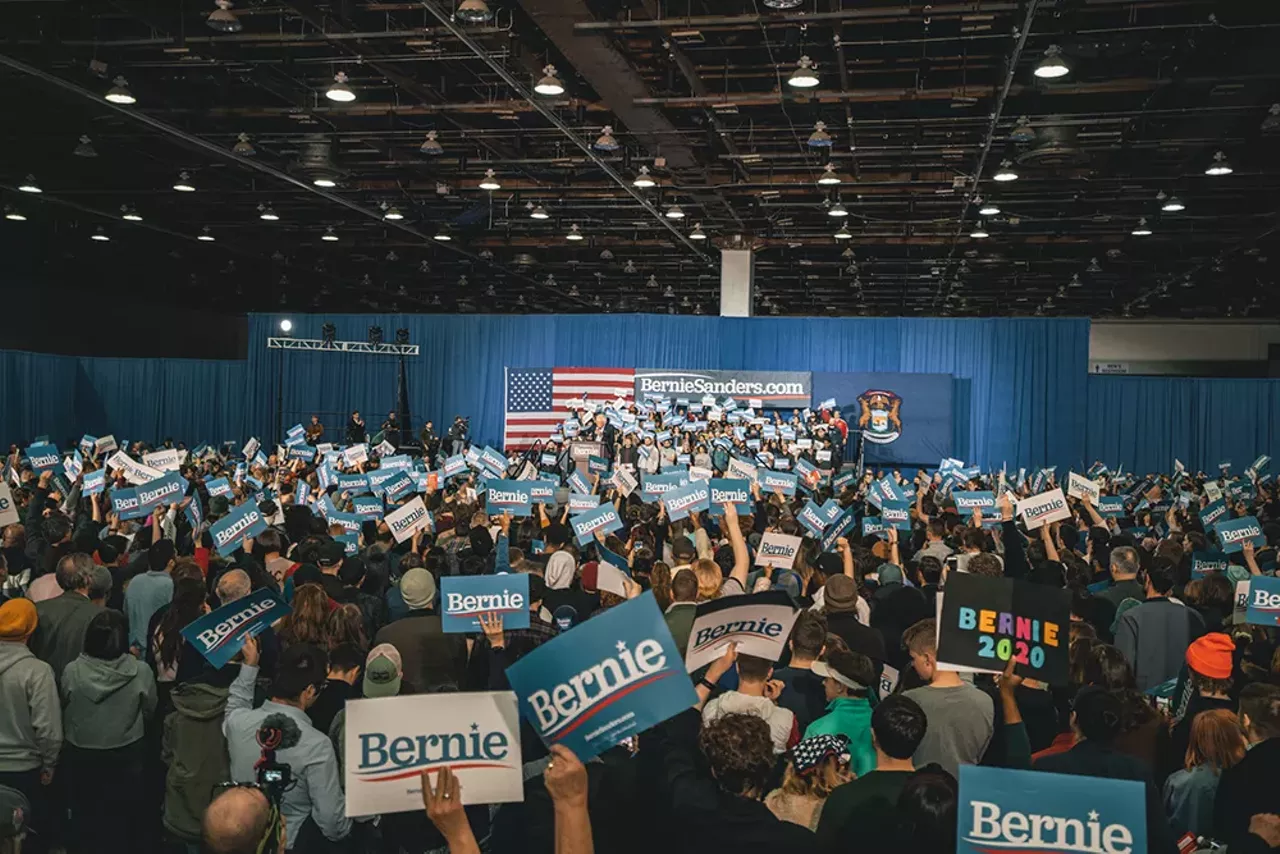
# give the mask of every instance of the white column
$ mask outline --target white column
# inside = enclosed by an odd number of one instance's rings
[[[749,249],[721,249],[721,276],[720,315],[728,317],[753,317],[754,291],[754,251]]]

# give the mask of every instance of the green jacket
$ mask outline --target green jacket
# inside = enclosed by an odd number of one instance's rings
[[[851,768],[859,778],[876,767],[876,756],[871,737],[872,706],[866,697],[841,697],[829,702],[826,714],[812,722],[803,734],[805,738],[826,734],[845,734],[850,740]]]
[[[200,839],[202,817],[213,796],[215,786],[230,779],[228,751],[222,729],[222,722],[229,692],[227,688],[196,682],[186,682],[173,687],[171,697],[175,710],[166,717],[164,724],[162,758],[167,766],[163,822],[166,829],[186,841],[195,842]]]

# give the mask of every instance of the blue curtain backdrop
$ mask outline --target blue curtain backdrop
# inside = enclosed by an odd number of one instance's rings
[[[422,354],[408,361],[410,405],[416,428],[428,417],[441,429],[457,414],[472,416],[473,438],[496,444],[502,433],[504,367],[576,366],[951,373],[956,379],[956,455],[982,465],[1072,464],[1083,456],[1089,321],[1069,319],[732,318],[634,315],[556,316],[291,315],[296,337],[319,338],[322,323],[334,323],[339,340],[365,340],[369,325],[381,326],[389,342],[398,328],[406,328]],[[274,438],[278,397],[282,404],[284,428],[320,411],[335,440],[350,409],[358,408],[375,428],[395,404],[397,361],[392,357],[266,349],[266,338],[277,333],[280,314],[250,317],[245,430]]]
[[[97,358],[0,351],[0,424],[5,442],[24,442],[37,435],[46,434],[62,448],[86,433],[152,441],[168,437],[191,443],[239,438],[245,430],[245,361]]]
[[[1234,471],[1239,472],[1259,455],[1280,448],[1280,380],[1101,376],[1092,374],[1088,379],[1088,420],[1086,450],[1088,460],[1101,459],[1113,468],[1119,464],[1135,472],[1171,471],[1175,456],[1191,469],[1215,472],[1218,462],[1231,459]]]

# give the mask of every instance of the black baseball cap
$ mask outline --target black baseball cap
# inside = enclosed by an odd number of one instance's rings
[[[345,546],[340,542],[331,540],[322,544],[317,551],[317,563],[322,566],[332,567],[341,564],[345,557]]]

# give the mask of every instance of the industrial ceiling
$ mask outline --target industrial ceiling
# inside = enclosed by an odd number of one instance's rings
[[[1275,316],[1280,210],[1280,64],[1276,59],[1280,3],[1197,0],[1005,0],[891,4],[874,0],[427,0],[420,2],[209,0],[0,0],[0,84],[5,90],[0,187],[5,245],[71,298],[87,290],[234,312],[254,310],[717,313],[720,247],[756,247],[756,313],[788,315]]]

